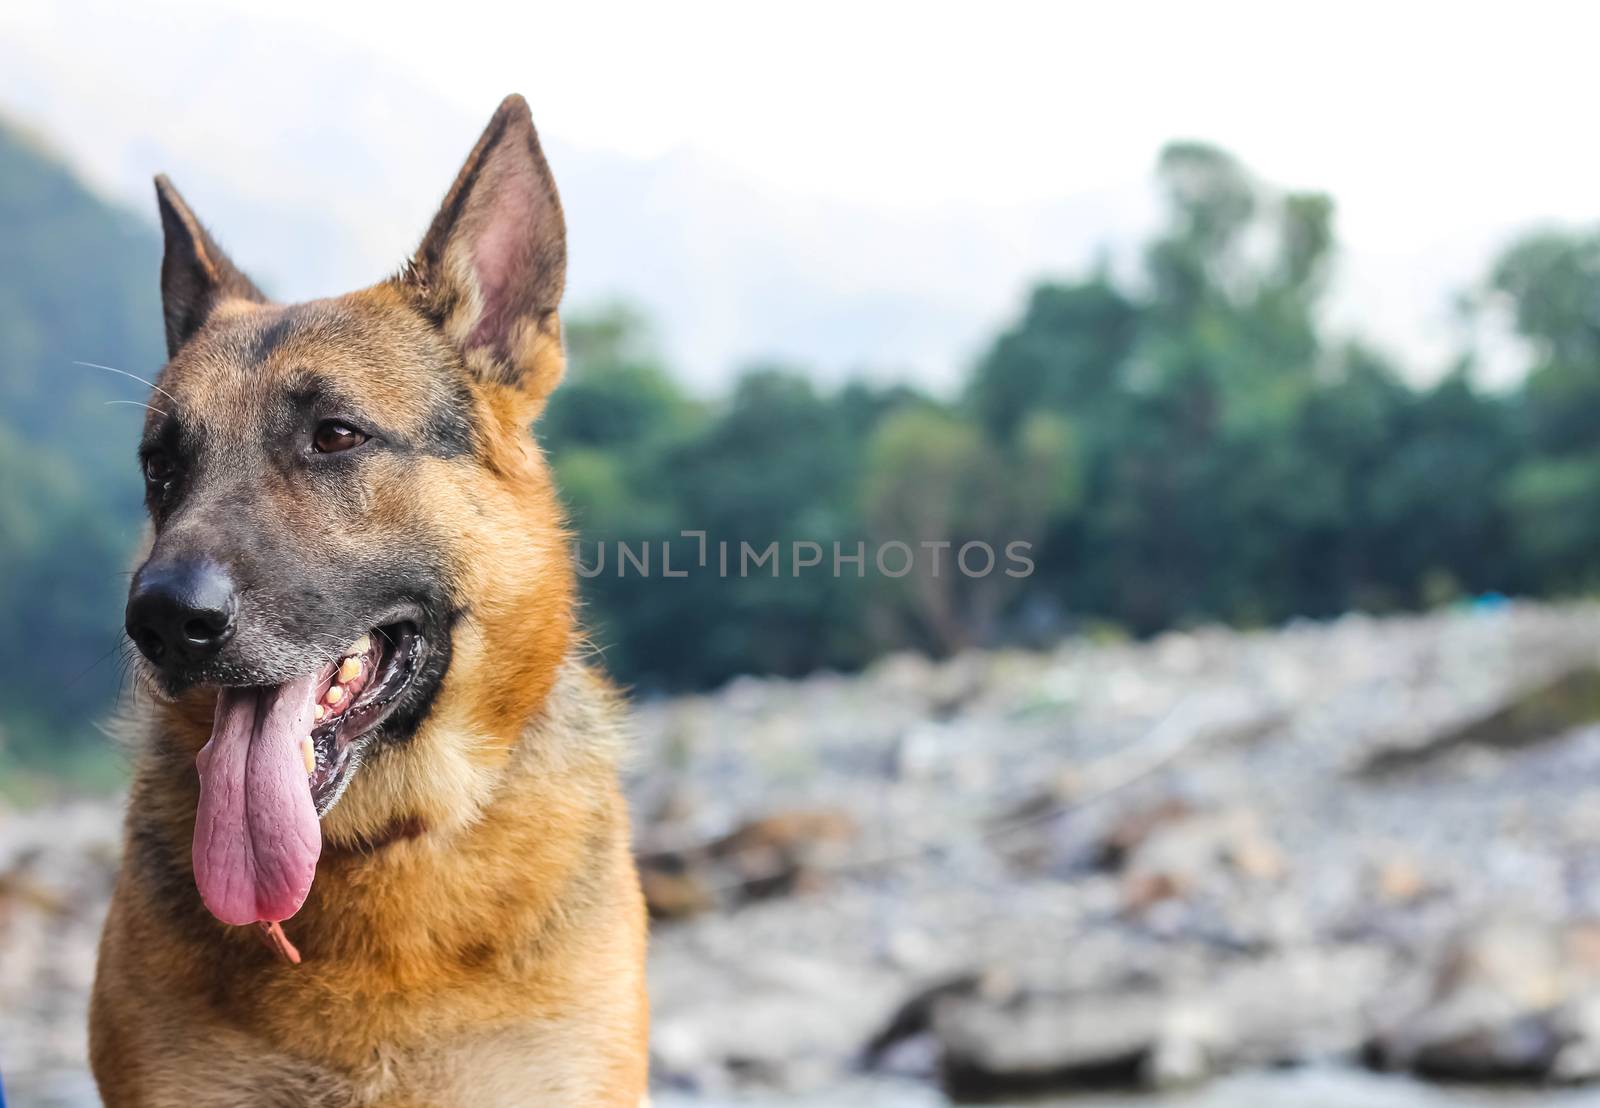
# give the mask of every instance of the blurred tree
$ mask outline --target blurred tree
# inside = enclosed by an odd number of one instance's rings
[[[690,430],[699,412],[674,381],[655,352],[645,324],[631,309],[615,306],[591,315],[578,315],[563,327],[570,361],[567,378],[554,393],[538,427],[539,438],[551,450],[582,447],[625,453],[633,449],[646,450],[660,441]]]
[[[1589,451],[1600,444],[1600,427],[1590,414],[1600,408],[1600,233],[1580,236],[1544,231],[1514,244],[1497,263],[1491,275],[1491,287],[1510,300],[1515,328],[1531,345],[1534,359],[1526,381],[1525,400],[1532,448],[1554,454]]]
[[[1428,583],[1448,580],[1462,592],[1511,589],[1515,584],[1507,521],[1496,493],[1517,460],[1517,446],[1506,404],[1477,390],[1461,368],[1418,396],[1403,411],[1387,456],[1377,471],[1370,501],[1374,534],[1371,544],[1381,559],[1378,577],[1389,585],[1391,602],[1412,607],[1428,601]]]
[[[975,369],[968,391],[968,401],[990,434],[1003,441],[1012,437],[1030,413],[1040,411],[1081,412],[1102,407],[1115,395],[1138,333],[1139,311],[1135,304],[1120,292],[1103,269],[1088,281],[1076,284],[1042,284],[1032,291],[1022,318],[999,337]]]
[[[1217,617],[1254,622],[1302,609],[1301,566],[1283,557],[1300,536],[1328,532],[1339,510],[1337,489],[1293,435],[1301,413],[1318,388],[1320,349],[1316,313],[1332,242],[1330,201],[1317,195],[1280,195],[1256,182],[1230,155],[1201,143],[1169,145],[1157,165],[1168,212],[1165,228],[1145,251],[1146,291],[1142,298],[1119,293],[1126,334],[1120,365],[1102,366],[1096,379],[1112,385],[1091,398],[1080,396],[1071,413],[1087,429],[1087,490],[1080,531],[1054,527],[1041,574],[1064,589],[1065,607],[1125,621],[1142,632],[1184,621]]]
[[[852,485],[861,464],[862,430],[870,427],[874,396],[862,389],[831,397],[818,393],[805,376],[786,367],[757,366],[742,374],[728,402],[695,439],[681,444],[664,460],[676,489],[677,527],[706,532],[709,542],[750,543],[759,549],[778,542],[783,561],[775,576],[765,568],[742,575],[737,567],[727,580],[699,574],[684,582],[699,658],[676,658],[674,666],[695,666],[702,680],[720,680],[739,672],[801,673],[828,665],[858,665],[868,657],[857,615],[862,580],[831,572],[832,543],[852,543],[859,535]],[[823,550],[824,564],[796,576],[790,565],[793,542],[813,542]]]
[[[1036,543],[1052,517],[1075,509],[1079,488],[1077,444],[1066,420],[1048,413],[1033,413],[1022,425],[1014,455],[1007,456],[974,425],[933,404],[905,408],[881,422],[869,443],[863,481],[863,509],[874,561],[883,544],[900,543],[906,551],[885,554],[889,574],[876,573],[874,595],[895,636],[942,655],[995,639],[1003,604],[1018,591],[1019,580],[1004,572],[1015,564],[1006,551],[1011,542]],[[970,573],[961,567],[962,551],[969,543],[982,544],[970,552]],[[899,575],[909,556],[912,571]]]
[[[1523,458],[1502,488],[1502,503],[1510,518],[1521,582],[1528,587],[1586,591],[1600,585],[1600,431],[1592,414],[1600,408],[1600,231],[1585,233],[1546,231],[1529,235],[1506,251],[1490,274],[1490,288],[1510,304],[1513,325],[1531,348],[1533,359],[1520,399]]]

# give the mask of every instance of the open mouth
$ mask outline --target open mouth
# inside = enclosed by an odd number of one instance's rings
[[[275,922],[296,914],[309,892],[322,847],[320,819],[340,797],[367,744],[359,742],[400,708],[427,655],[427,645],[415,622],[403,621],[375,627],[315,672],[272,686],[225,686],[218,690],[212,736],[196,757],[200,787],[192,854],[196,882],[206,907],[225,923]]]
[[[339,659],[328,664],[316,677],[311,731],[302,744],[302,756],[318,816],[325,815],[342,792],[353,764],[354,740],[378,726],[393,710],[416,675],[425,644],[414,623],[401,622],[375,628],[352,644]]]

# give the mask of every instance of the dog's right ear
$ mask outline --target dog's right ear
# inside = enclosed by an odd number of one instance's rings
[[[232,262],[201,225],[180,194],[164,174],[154,178],[164,239],[164,252],[161,273],[161,289],[169,358],[201,327],[218,302],[232,298],[265,304],[267,298]]]
[[[556,314],[564,286],[566,258],[565,225],[559,198],[525,100],[516,94],[503,100],[463,167],[400,282],[461,351],[469,368],[485,380],[515,388],[538,406],[561,376],[560,329]]]

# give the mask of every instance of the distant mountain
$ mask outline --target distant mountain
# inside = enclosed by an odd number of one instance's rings
[[[117,684],[125,563],[139,533],[141,492],[133,456],[143,409],[110,401],[144,400],[148,390],[134,381],[76,361],[147,371],[160,363],[162,346],[158,291],[159,242],[150,225],[94,195],[39,140],[0,120],[0,624],[9,632],[0,638],[0,744],[48,746],[85,727]]]

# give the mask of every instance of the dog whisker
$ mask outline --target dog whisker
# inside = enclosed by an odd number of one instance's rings
[[[75,360],[72,364],[86,367],[99,369],[126,377],[138,382],[144,384],[165,396],[176,404],[176,398],[152,382],[142,377],[127,371],[96,363]]]
[[[125,641],[119,632],[118,641],[110,648],[66,682],[64,687],[71,688],[91,672],[121,650]]]
[[[103,403],[107,405],[130,405],[139,406],[163,416],[170,414],[162,409],[156,408],[138,401],[128,400],[108,400]]]

